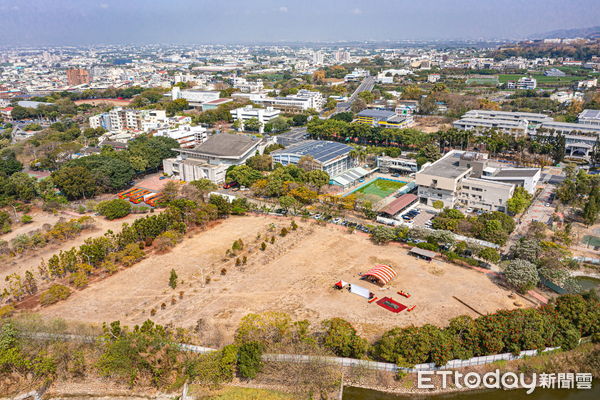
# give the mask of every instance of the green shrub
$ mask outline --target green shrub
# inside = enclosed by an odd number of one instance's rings
[[[53,284],[48,290],[41,294],[40,299],[40,303],[44,306],[50,305],[62,300],[66,299],[71,295],[71,290],[67,287],[63,285],[57,284]]]
[[[96,206],[96,210],[99,214],[104,216],[108,219],[111,220],[124,217],[130,214],[132,209],[131,203],[129,201],[122,199],[114,199],[101,202]]]
[[[24,214],[21,218],[21,223],[26,224],[32,223],[33,222],[33,218],[31,216]]]

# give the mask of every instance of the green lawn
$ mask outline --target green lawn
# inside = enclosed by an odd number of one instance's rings
[[[500,82],[499,81],[497,76],[491,76],[493,77],[479,78],[470,78],[466,80],[466,84],[469,85],[475,84],[480,85],[496,85]]]
[[[542,74],[539,74],[531,76],[536,79],[538,83],[538,85],[543,86],[543,84],[554,84],[556,85],[564,83],[566,85],[570,84],[570,82],[588,79],[588,78],[581,76],[568,76],[560,77],[546,76]],[[519,78],[526,76],[521,74],[500,74],[499,79],[500,83],[505,83],[509,81],[518,81]]]
[[[403,182],[378,178],[355,190],[352,194],[355,194],[359,199],[366,200],[370,201],[374,203],[377,202],[393,193],[402,187],[407,183]]]

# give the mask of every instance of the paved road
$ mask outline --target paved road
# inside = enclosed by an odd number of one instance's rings
[[[533,201],[531,205],[522,216],[515,229],[504,247],[507,251],[517,240],[524,236],[528,228],[532,221],[537,221],[548,224],[555,208],[554,205],[546,206],[546,204],[550,204],[550,197],[556,186],[546,183],[544,187],[537,197]]]
[[[352,105],[357,98],[359,93],[366,91],[371,91],[375,84],[376,78],[372,76],[369,76],[364,78],[360,84],[350,97],[347,102],[338,103],[335,110],[329,117],[329,118],[337,113],[346,112],[350,110]]]

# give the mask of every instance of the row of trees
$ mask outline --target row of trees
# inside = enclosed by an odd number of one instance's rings
[[[364,358],[369,357],[407,367],[420,363],[432,362],[438,365],[443,365],[452,359],[463,359],[505,352],[519,353],[524,350],[537,349],[541,350],[547,347],[560,346],[564,351],[576,347],[581,336],[591,336],[595,342],[600,342],[600,302],[592,292],[585,295],[565,295],[558,298],[552,303],[539,309],[527,309],[505,310],[474,319],[468,316],[460,316],[452,319],[447,327],[442,328],[428,324],[420,327],[411,326],[389,330],[372,346],[357,334],[356,329],[349,323],[338,317],[324,321],[319,328],[311,330],[308,321],[292,321],[288,314],[272,312],[260,314],[250,314],[243,318],[236,332],[236,343],[260,343],[266,350],[276,352],[296,351],[300,348],[314,352],[316,348],[321,347],[340,357]]]
[[[564,204],[571,206],[580,211],[581,216],[587,225],[592,225],[599,219],[600,213],[600,176],[588,174],[585,170],[581,169],[576,172],[574,165],[570,165],[565,168],[566,178],[556,192],[558,199]]]
[[[597,297],[590,293],[585,295],[563,295],[542,308],[501,311],[474,319],[468,316],[461,316],[451,319],[448,325],[442,328],[431,325],[413,326],[391,329],[372,345],[358,334],[350,323],[340,318],[327,319],[314,328],[307,320],[295,321],[287,314],[278,311],[246,315],[238,325],[234,343],[214,352],[203,355],[182,351],[178,343],[189,341],[188,333],[181,329],[175,330],[147,321],[130,329],[121,325],[118,321],[103,325],[102,340],[95,343],[96,349],[80,343],[55,345],[50,341],[41,346],[34,346],[22,336],[13,322],[5,320],[0,329],[0,370],[3,374],[28,376],[28,380],[54,378],[58,376],[81,376],[94,373],[138,387],[149,385],[159,388],[172,387],[186,381],[207,385],[215,385],[232,381],[237,376],[243,379],[252,379],[268,365],[261,360],[264,351],[322,355],[333,354],[341,357],[370,358],[409,367],[419,363],[432,362],[440,366],[455,358],[462,359],[505,352],[518,353],[523,350],[560,346],[565,351],[577,346],[581,337],[590,336],[593,342],[600,342],[600,304]],[[310,373],[304,378],[310,377],[302,388],[316,389],[328,372],[315,365],[309,365]],[[38,323],[36,329],[46,329]]]
[[[437,215],[432,221],[432,228],[446,230],[464,235],[491,242],[502,246],[507,240],[510,234],[515,228],[515,223],[512,217],[504,213],[497,211],[483,213],[477,216],[465,216],[461,211],[453,209],[446,208]]]

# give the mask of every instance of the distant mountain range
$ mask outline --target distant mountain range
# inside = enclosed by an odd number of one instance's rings
[[[588,38],[600,38],[600,26],[593,26],[595,27],[582,28],[564,29],[551,31],[549,32],[532,35],[532,39],[562,38],[575,38],[579,37]]]

